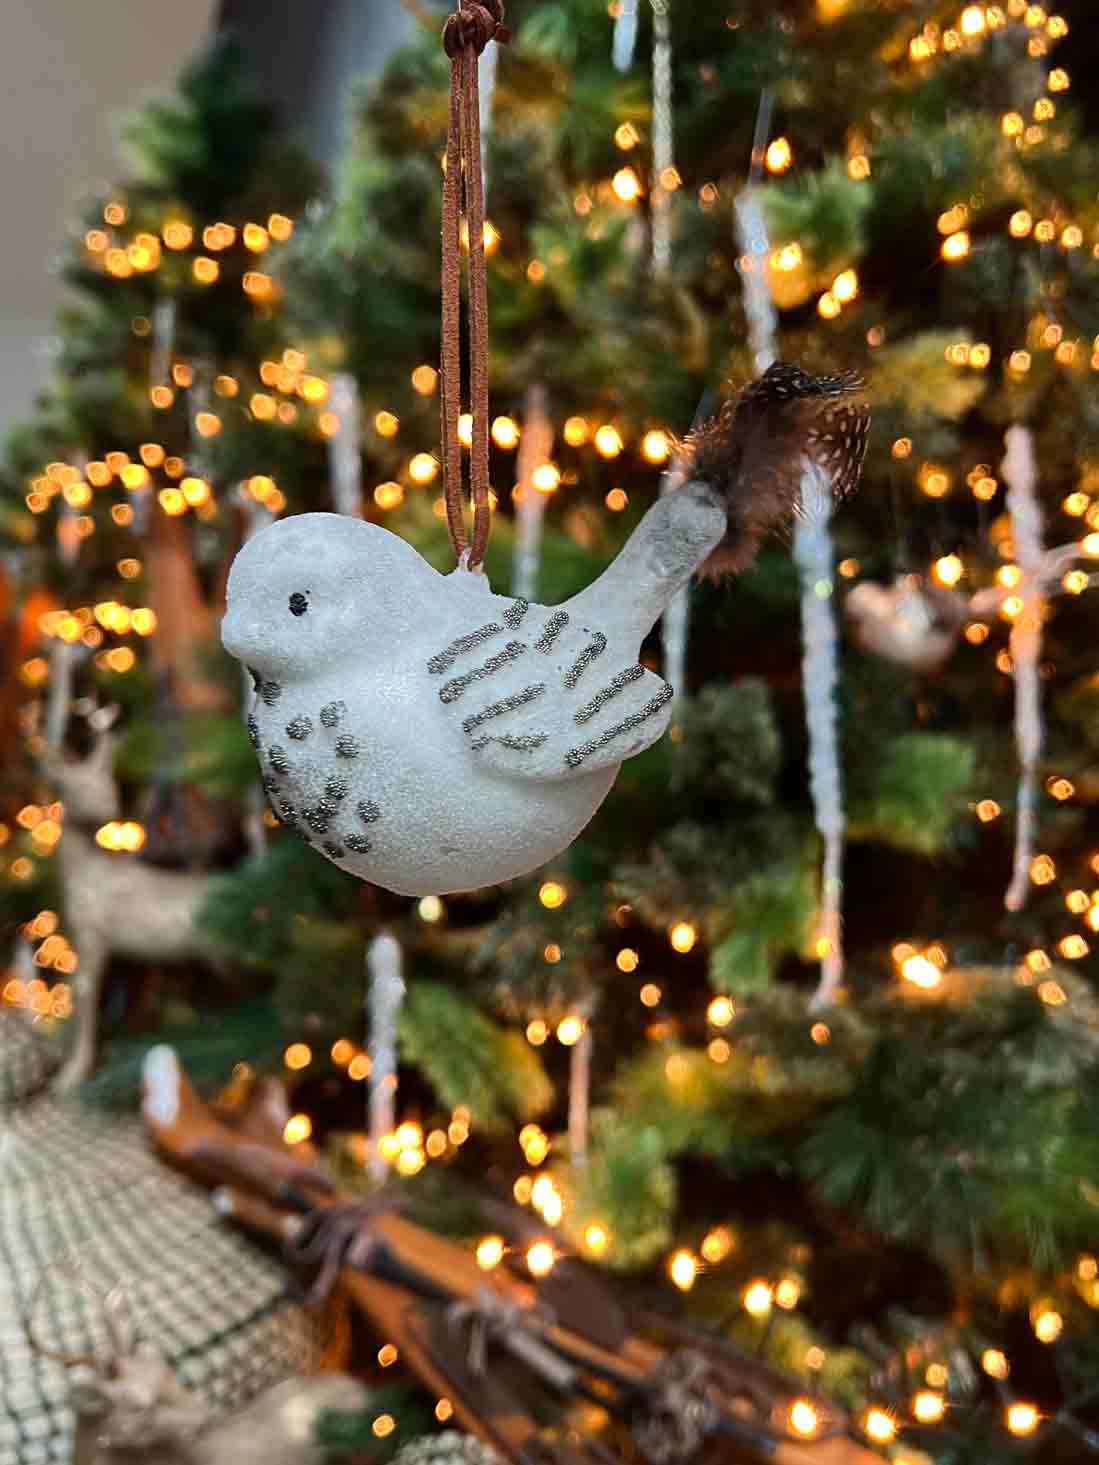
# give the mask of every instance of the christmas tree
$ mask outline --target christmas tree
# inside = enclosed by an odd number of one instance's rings
[[[297,1107],[288,1139],[360,1130],[362,1082],[373,1089],[370,1134],[353,1134],[346,1167],[402,1176],[412,1204],[441,1214],[483,1175],[566,1246],[784,1366],[804,1388],[793,1431],[813,1439],[818,1388],[850,1405],[865,1439],[897,1461],[1078,1460],[1094,1450],[1096,1164],[1095,843],[1089,557],[1099,551],[1093,331],[1099,273],[1093,158],[1057,48],[1069,25],[1036,5],[878,5],[842,0],[783,6],[529,0],[509,8],[514,33],[484,90],[494,518],[486,568],[495,588],[555,605],[594,580],[659,493],[690,467],[676,442],[776,359],[864,375],[874,423],[861,489],[833,515],[807,502],[790,549],[772,542],[735,581],[699,584],[667,614],[641,656],[678,696],[669,736],[631,762],[582,838],[547,868],[507,886],[411,901],[357,882],[277,828],[208,886],[199,918],[203,941],[275,995]],[[334,481],[366,485],[365,512],[449,570],[438,429],[438,241],[447,126],[447,64],[434,18],[363,101],[357,142],[332,201],[287,246],[244,349],[226,310],[211,320],[250,409],[209,440],[226,483],[263,474],[298,507],[325,506],[326,430],[345,448]],[[109,463],[104,430],[47,434],[40,423],[13,445],[13,491],[43,523],[64,503],[76,449]],[[6,866],[34,935],[34,884],[51,812],[40,803]],[[112,565],[78,590],[104,540],[94,533],[52,579],[65,606],[118,591]],[[308,364],[339,372],[347,404],[335,423],[308,416]],[[134,355],[130,304],[92,348],[98,362]],[[268,425],[244,376],[282,370]],[[89,391],[76,357],[60,363],[59,405]],[[255,774],[238,761],[223,775],[244,808]],[[195,219],[244,213],[194,197]],[[179,177],[155,205],[185,197]],[[370,1031],[361,1016],[366,953]],[[157,436],[137,421],[124,442]]]

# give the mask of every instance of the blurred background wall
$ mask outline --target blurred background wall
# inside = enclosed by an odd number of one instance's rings
[[[253,56],[257,75],[284,110],[287,121],[318,160],[330,166],[342,148],[349,87],[354,78],[377,69],[414,22],[401,0],[95,0],[90,5],[67,0],[35,0],[5,7],[5,46],[0,68],[0,164],[4,225],[0,262],[0,436],[27,407],[48,368],[51,319],[64,290],[52,267],[89,184],[120,175],[112,121],[146,94],[171,90],[184,64],[216,24],[236,28]]]

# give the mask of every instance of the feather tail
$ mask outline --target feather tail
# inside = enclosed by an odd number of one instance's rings
[[[866,403],[851,400],[864,386],[855,372],[815,377],[791,364],[777,362],[690,437],[685,446],[685,478],[708,483],[720,496],[729,521],[723,540],[698,570],[701,575],[716,576],[740,572],[751,563],[765,534],[786,524],[798,512],[803,471],[807,460],[825,472],[837,500],[847,497],[856,488],[865,458],[870,416]]]

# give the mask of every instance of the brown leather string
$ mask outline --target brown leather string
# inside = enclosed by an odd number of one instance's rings
[[[448,18],[442,32],[444,49],[451,62],[451,87],[442,209],[441,424],[444,490],[449,535],[456,554],[472,569],[484,562],[490,527],[488,468],[488,318],[484,244],[484,203],[479,116],[478,59],[490,40],[506,41],[503,0],[460,0],[459,9]],[[470,456],[470,496],[473,506],[472,541],[467,540],[463,511],[461,450],[458,438],[461,391],[461,232],[463,213],[468,235],[469,263],[469,377],[473,432]]]

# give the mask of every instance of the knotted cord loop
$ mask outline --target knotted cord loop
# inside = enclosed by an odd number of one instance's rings
[[[459,9],[447,19],[442,34],[444,50],[451,61],[451,85],[442,208],[441,421],[444,491],[449,534],[456,556],[472,570],[484,560],[490,525],[488,474],[488,318],[484,244],[484,203],[478,95],[478,58],[490,41],[507,41],[502,0],[460,0]],[[458,434],[461,394],[461,326],[460,287],[463,214],[465,219],[469,253],[469,351],[470,405],[473,426],[470,459],[470,495],[474,512],[472,541],[467,540],[463,514],[461,453]]]

